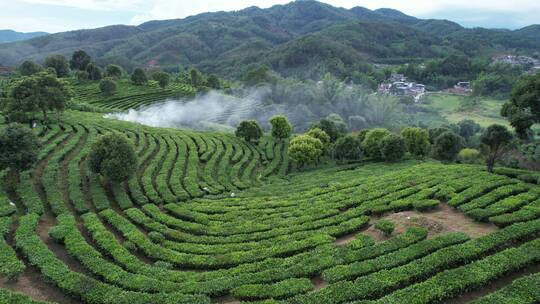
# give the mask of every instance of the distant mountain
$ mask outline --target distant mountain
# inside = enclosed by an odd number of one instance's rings
[[[6,43],[20,41],[28,40],[34,38],[46,35],[48,35],[48,33],[44,32],[36,32],[26,33],[18,32],[11,30],[0,30],[0,43]]]
[[[115,25],[91,30],[82,30],[53,34],[25,41],[5,44],[0,47],[0,57],[4,64],[16,65],[27,59],[40,62],[48,55],[57,53],[69,56],[76,50],[84,49],[101,65],[113,62],[123,65],[127,70],[156,61],[163,68],[173,69],[179,66],[194,66],[206,72],[216,73],[226,77],[236,78],[253,65],[267,64],[277,71],[286,74],[316,75],[329,70],[353,69],[365,62],[400,63],[442,57],[452,54],[462,54],[470,56],[484,56],[503,51],[518,51],[522,53],[533,53],[540,49],[540,36],[535,26],[515,31],[465,28],[456,23],[445,20],[421,20],[392,9],[371,10],[361,7],[346,9],[311,0],[293,2],[264,9],[249,7],[241,11],[206,13],[182,19],[152,21],[136,26]]]

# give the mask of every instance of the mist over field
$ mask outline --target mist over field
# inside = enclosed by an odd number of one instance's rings
[[[228,95],[215,91],[211,91],[190,100],[167,100],[161,103],[154,104],[137,109],[131,109],[126,112],[107,114],[106,117],[125,121],[133,122],[155,127],[167,127],[176,128],[187,127],[199,130],[218,130],[231,129],[237,125],[242,119],[257,119],[260,115],[257,114],[266,90],[264,89],[254,89],[247,92],[245,96],[239,97]]]

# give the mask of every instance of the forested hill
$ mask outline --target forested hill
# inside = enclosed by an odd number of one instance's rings
[[[525,53],[533,53],[540,48],[540,38],[537,25],[515,31],[480,29],[466,29],[453,22],[444,20],[421,20],[391,9],[370,10],[358,6],[349,10],[335,7],[315,1],[296,1],[285,5],[279,5],[266,9],[254,7],[234,12],[206,13],[182,19],[147,22],[138,26],[117,25],[91,30],[83,30],[54,34],[25,41],[0,45],[1,64],[16,65],[27,59],[41,61],[48,55],[55,53],[70,55],[76,50],[84,49],[102,65],[110,62],[119,63],[128,69],[154,61],[164,68],[173,68],[179,66],[195,66],[204,71],[230,76],[239,75],[253,64],[269,64],[275,71],[288,72],[298,69],[313,70],[346,64],[364,61],[388,63],[397,62],[409,62],[414,59],[438,58],[454,53],[475,56],[510,50]]]
[[[0,43],[6,43],[19,41],[28,40],[33,38],[47,35],[49,33],[43,32],[36,32],[24,33],[11,30],[0,30]]]

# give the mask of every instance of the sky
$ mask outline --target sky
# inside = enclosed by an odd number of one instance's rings
[[[251,6],[257,6],[264,8],[274,5],[287,3],[292,0],[105,0],[0,0],[0,29],[11,29],[24,32],[43,31],[52,33],[71,30],[93,28],[116,24],[137,25],[146,21],[179,18],[206,12],[239,10]],[[323,2],[336,6],[347,8],[359,6],[375,9],[383,7],[397,9],[407,14],[420,18],[428,18],[447,19],[457,22],[466,27],[477,27],[517,29],[532,24],[540,24],[540,1],[535,0],[384,0],[321,0]]]

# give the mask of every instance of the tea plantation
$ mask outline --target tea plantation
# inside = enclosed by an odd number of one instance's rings
[[[536,174],[502,168],[491,175],[482,166],[410,161],[392,164],[368,163],[330,167],[299,173],[290,173],[286,142],[264,137],[258,145],[250,144],[229,134],[153,128],[105,119],[97,114],[67,111],[59,124],[35,128],[41,143],[39,161],[33,169],[22,174],[15,186],[6,185],[10,178],[3,171],[4,189],[0,195],[0,303],[241,303],[447,303],[538,303],[540,298],[540,188],[535,184]],[[87,164],[90,147],[97,137],[108,132],[122,132],[134,143],[139,160],[137,174],[127,182],[114,185],[89,171]],[[472,236],[458,230],[441,232],[421,224],[408,226],[387,237],[374,233],[371,228],[378,219],[401,213],[430,214],[443,204],[467,215],[469,225],[490,226],[490,233]],[[133,107],[119,99],[114,108]]]

